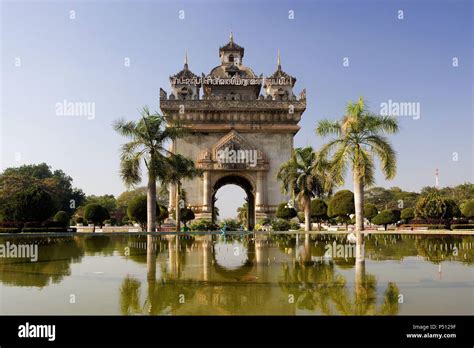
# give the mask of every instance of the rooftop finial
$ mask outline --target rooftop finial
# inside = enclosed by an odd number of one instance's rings
[[[185,69],[188,69],[188,60],[187,51],[185,51],[184,66]]]
[[[281,63],[280,54],[280,50],[278,50],[277,63],[278,68],[280,71],[281,67]]]
[[[229,36],[230,42],[233,42],[234,38],[233,37],[233,33],[234,32],[230,31],[230,35]]]

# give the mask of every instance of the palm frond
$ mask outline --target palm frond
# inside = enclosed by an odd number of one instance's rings
[[[128,158],[122,159],[120,167],[120,175],[122,179],[126,185],[128,187],[132,186],[141,182],[141,176],[140,161],[141,157],[136,155]]]
[[[382,165],[382,169],[385,175],[386,179],[392,179],[396,174],[396,153],[389,141],[385,137],[381,136],[377,136],[373,135],[368,137],[365,139],[366,143],[377,156],[379,158]]]
[[[322,120],[321,120],[315,130],[316,134],[323,137],[332,134],[338,136],[340,135],[342,131],[340,123],[338,121]]]

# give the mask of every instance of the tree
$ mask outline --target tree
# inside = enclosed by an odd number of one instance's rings
[[[376,205],[368,203],[364,205],[364,217],[371,223],[372,223],[372,219],[378,214],[378,210]]]
[[[144,107],[141,114],[141,118],[138,122],[119,120],[114,124],[114,129],[121,135],[130,139],[130,142],[124,144],[121,149],[121,165],[120,174],[122,179],[128,187],[138,184],[142,180],[140,165],[143,160],[148,173],[147,196],[147,227],[149,232],[156,231],[156,181],[163,178],[166,173],[168,165],[167,155],[170,153],[164,148],[166,141],[175,139],[182,133],[182,129],[179,125],[173,124],[166,126],[166,121],[163,116],[157,113],[151,114],[148,108]]]
[[[289,220],[297,216],[297,212],[296,211],[293,207],[289,207],[288,204],[289,203],[283,202],[278,205],[276,212],[276,217],[279,218],[287,220]]]
[[[147,195],[136,196],[128,205],[127,210],[127,215],[130,220],[134,221],[139,224],[143,231],[150,231],[147,229],[148,215],[148,200]],[[155,218],[159,208],[157,203],[155,203]]]
[[[446,213],[445,218],[449,219],[454,217],[455,218],[461,217],[462,213],[460,209],[456,203],[453,199],[446,199],[447,208],[447,212]]]
[[[407,223],[415,218],[414,208],[406,208],[401,211],[401,219],[402,219]]]
[[[324,200],[320,199],[313,199],[311,203],[311,215],[312,221],[318,223],[318,229],[321,230],[321,224],[322,222],[327,220],[328,218],[327,211],[328,207]]]
[[[322,197],[331,193],[334,186],[333,181],[327,170],[328,164],[325,157],[313,151],[312,147],[309,146],[304,148],[298,148],[294,149],[290,160],[282,165],[279,170],[277,177],[281,182],[281,189],[284,194],[290,194],[299,204],[303,209],[305,216],[305,231],[311,231],[311,199],[315,197]]]
[[[59,211],[54,215],[53,219],[55,222],[59,222],[61,223],[63,227],[67,227],[69,224],[69,215],[64,211]]]
[[[187,229],[187,223],[190,221],[195,219],[195,215],[193,211],[191,209],[187,208],[182,208],[181,211],[180,215],[181,223],[182,221],[184,225]]]
[[[382,164],[382,169],[386,179],[392,179],[396,173],[396,153],[384,134],[393,134],[398,132],[398,123],[395,118],[375,115],[368,110],[363,99],[359,98],[356,103],[348,102],[346,109],[346,114],[341,121],[334,121],[326,120],[320,121],[316,129],[317,134],[324,137],[332,134],[336,136],[320,150],[324,157],[332,153],[331,166],[331,172],[337,183],[342,184],[349,164],[351,166],[353,177],[356,224],[356,231],[362,231],[364,227],[364,217],[363,213],[364,199],[364,187],[374,184],[374,154],[378,157]]]
[[[423,187],[421,190],[421,195],[426,196],[431,193],[437,192],[443,197],[448,198],[454,200],[455,203],[459,205],[467,200],[474,199],[474,184],[470,183],[463,183],[465,184],[458,185],[454,187],[445,187],[438,189],[435,187]]]
[[[109,219],[110,217],[109,213],[106,208],[96,203],[93,203],[86,205],[84,209],[84,217],[90,224],[92,221],[93,227],[93,232],[95,232],[95,226],[98,225],[102,226],[104,220]]]
[[[354,203],[354,196],[352,192],[348,190],[342,190],[337,192],[330,200],[328,206],[328,217],[338,217],[347,224],[347,223],[350,218],[350,214],[353,214],[355,210]]]
[[[462,213],[462,215],[469,219],[470,219],[474,218],[474,199],[468,201],[463,204],[461,209]]]
[[[388,224],[392,224],[397,222],[398,220],[397,214],[392,210],[384,210],[372,219],[372,222],[377,225],[383,225],[385,230],[387,230],[387,228]]]
[[[455,216],[459,216],[459,209],[456,204],[453,200],[442,197],[438,191],[433,191],[427,195],[422,197],[417,201],[415,209],[415,215],[422,218],[429,219],[449,219]]]
[[[38,186],[49,194],[52,200],[56,210],[63,210],[70,214],[80,205],[85,201],[85,194],[79,189],[72,187],[72,178],[64,173],[61,169],[52,171],[50,167],[45,163],[40,164],[25,165],[14,168],[7,168],[0,176],[0,211],[3,210],[3,206],[8,204],[13,198],[17,194],[33,186]]]
[[[126,210],[128,205],[135,197],[145,195],[147,194],[147,187],[143,186],[144,187],[138,187],[134,189],[128,190],[123,192],[117,197],[116,202],[117,207],[120,207]],[[168,206],[169,193],[166,185],[161,185],[158,187],[157,185],[157,202],[162,205]]]
[[[3,208],[2,211],[2,218],[7,221],[30,222],[42,222],[51,217],[55,209],[55,205],[50,195],[44,189],[36,185],[34,185],[15,194]]]
[[[110,194],[100,196],[92,195],[86,197],[86,201],[85,204],[95,203],[100,205],[107,209],[109,212],[113,212],[117,207],[117,203],[115,198],[114,195]]]
[[[163,178],[163,182],[170,184],[175,185],[176,189],[175,208],[176,219],[176,223],[177,231],[180,231],[180,224],[181,220],[180,215],[181,209],[184,208],[185,199],[182,198],[182,190],[181,188],[182,180],[187,179],[191,179],[197,176],[202,175],[202,171],[195,167],[194,161],[183,156],[179,154],[172,154],[167,160],[166,172]],[[182,201],[183,205],[184,206],[180,206],[180,201]]]

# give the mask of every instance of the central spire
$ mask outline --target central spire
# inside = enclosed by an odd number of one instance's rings
[[[277,69],[280,70],[281,70],[281,63],[280,54],[280,50],[278,50],[277,61]]]
[[[184,65],[184,69],[188,70],[188,60],[187,51],[185,51]]]
[[[229,41],[233,43],[234,38],[233,37],[233,33],[234,32],[230,31],[229,40],[231,40]]]

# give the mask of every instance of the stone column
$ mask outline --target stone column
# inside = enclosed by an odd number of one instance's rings
[[[203,198],[202,202],[203,202],[202,212],[208,213],[211,212],[211,191],[210,172],[208,171],[204,171],[203,176]]]
[[[170,184],[168,187],[169,193],[169,205],[168,210],[170,213],[171,216],[171,211],[175,209],[176,205],[175,203],[176,201],[176,189],[174,184]],[[172,153],[176,153],[176,139],[173,139],[168,150]]]
[[[256,191],[256,210],[257,212],[261,212],[263,211],[264,199],[264,194],[263,189],[264,191],[263,184],[263,172],[258,170],[257,174]]]
[[[255,195],[255,208],[256,218],[258,219],[265,218],[267,217],[266,208],[267,201],[265,185],[264,184],[266,173],[267,172],[261,171],[257,171],[257,175]]]

